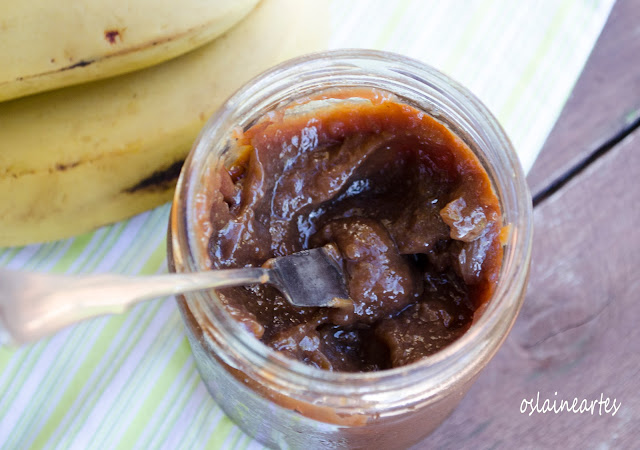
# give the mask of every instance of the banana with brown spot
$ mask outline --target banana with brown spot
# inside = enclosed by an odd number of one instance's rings
[[[179,3],[169,0],[52,1],[48,0],[7,0],[0,2],[0,41],[2,45],[0,52],[0,101],[129,72],[153,65],[190,51],[216,38],[237,23],[255,7],[257,0],[183,0]]]

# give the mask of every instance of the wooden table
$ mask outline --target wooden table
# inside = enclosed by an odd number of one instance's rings
[[[418,448],[640,448],[640,0],[618,0],[574,90],[528,178],[534,201],[534,240],[531,276],[525,303],[510,336],[451,417]],[[594,413],[530,413],[530,407],[522,414],[523,399],[536,399],[538,392],[542,408],[544,399],[570,401],[615,399],[621,407],[614,416],[594,407]]]

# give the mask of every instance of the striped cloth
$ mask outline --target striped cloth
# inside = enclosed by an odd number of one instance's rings
[[[135,307],[124,316],[95,319],[65,330],[54,337],[17,350],[0,349],[0,447],[8,449],[43,448],[170,448],[263,448],[235,426],[211,399],[197,373],[173,298],[166,298]],[[531,166],[579,74],[612,6],[613,0],[546,0],[521,2],[512,0],[442,1],[335,0],[330,3],[332,22],[331,47],[369,47],[399,52],[427,62],[455,78],[475,92],[497,116],[513,140],[526,170]],[[168,204],[133,218],[69,240],[17,248],[0,249],[0,267],[63,273],[116,272],[136,275],[166,272],[165,234],[169,208]]]

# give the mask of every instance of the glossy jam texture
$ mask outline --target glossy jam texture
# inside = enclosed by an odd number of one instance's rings
[[[209,252],[213,268],[260,266],[268,259],[323,245],[333,246],[345,270],[352,306],[343,308],[300,308],[289,305],[276,289],[266,286],[219,289],[219,296],[230,314],[265,344],[289,356],[322,369],[342,371],[374,371],[405,365],[432,354],[461,336],[471,324],[475,310],[488,300],[497,282],[502,255],[500,240],[502,224],[498,200],[485,170],[468,146],[445,126],[427,114],[383,91],[363,89],[342,89],[306,98],[265,115],[245,131],[238,131],[232,149],[237,159],[215,169],[210,181]]]

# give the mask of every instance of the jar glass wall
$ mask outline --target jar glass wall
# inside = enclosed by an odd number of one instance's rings
[[[417,442],[436,428],[454,409],[479,373],[496,352],[511,328],[522,303],[529,267],[532,233],[531,200],[523,173],[511,144],[494,117],[469,91],[439,72],[423,64],[395,54],[360,50],[342,50],[311,55],[287,62],[259,76],[240,89],[206,124],[183,168],[174,199],[169,228],[169,264],[176,272],[192,272],[210,267],[204,217],[208,214],[208,174],[221,164],[229,164],[235,157],[230,142],[234,128],[245,129],[266,113],[301,98],[333,88],[375,88],[394,93],[398,99],[426,112],[446,125],[466,143],[477,156],[489,175],[498,198],[508,232],[498,284],[492,297],[475,315],[470,329],[452,344],[435,354],[406,366],[377,372],[355,373],[324,371],[285,357],[264,345],[231,318],[212,290],[177,297],[198,368],[212,396],[228,415],[248,433],[269,446],[291,448],[402,448]]]

